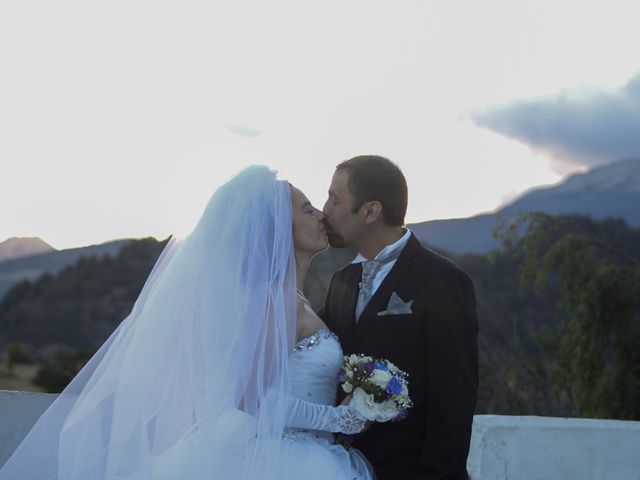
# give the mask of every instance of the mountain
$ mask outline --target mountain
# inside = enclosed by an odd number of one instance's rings
[[[93,256],[100,257],[106,254],[116,256],[123,246],[131,242],[131,239],[122,239],[91,246],[52,251],[8,260],[0,261],[0,300],[12,286],[25,279],[34,280],[45,272],[55,274],[67,266],[75,263],[80,257]]]
[[[0,243],[0,262],[7,260],[53,251],[56,249],[37,237],[12,237]]]
[[[408,225],[418,238],[428,245],[454,253],[469,253],[484,254],[499,247],[499,243],[493,238],[492,233],[499,218],[506,221],[518,213],[537,211],[555,215],[572,214],[587,215],[597,220],[608,218],[621,218],[634,227],[640,227],[640,157],[623,159],[603,166],[596,167],[586,172],[572,175],[559,184],[530,190],[509,204],[501,208],[496,212],[460,219],[437,220]]]

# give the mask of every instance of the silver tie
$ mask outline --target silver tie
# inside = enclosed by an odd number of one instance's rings
[[[373,294],[373,281],[379,268],[384,263],[379,261],[372,260],[362,262],[362,280],[359,285],[359,292],[355,317],[357,322]]]

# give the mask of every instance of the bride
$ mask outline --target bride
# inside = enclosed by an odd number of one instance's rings
[[[0,479],[66,480],[229,479],[370,479],[374,472],[357,449],[346,450],[334,442],[334,432],[359,433],[367,423],[347,405],[334,406],[336,395],[336,373],[342,363],[342,351],[338,340],[312,311],[301,290],[312,255],[328,247],[320,214],[298,189],[279,179],[267,167],[255,166],[245,169],[214,193],[193,231],[183,240],[171,239],[160,256],[130,314],[43,415],[0,471]]]

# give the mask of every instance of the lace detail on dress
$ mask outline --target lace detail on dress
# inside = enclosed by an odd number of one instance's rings
[[[334,338],[339,344],[339,339],[334,333],[327,329],[321,328],[314,333],[308,336],[301,338],[296,344],[293,351],[297,351],[310,350],[316,346],[324,340],[330,338]]]

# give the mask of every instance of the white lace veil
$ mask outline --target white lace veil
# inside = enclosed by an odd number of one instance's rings
[[[171,240],[159,258],[130,314],[43,415],[0,472],[0,480],[29,479],[92,480],[105,479],[260,478],[266,470],[277,471],[286,416],[283,398],[289,387],[288,359],[295,340],[295,265],[292,241],[290,186],[266,167],[248,167],[215,192],[192,233],[183,240]],[[189,465],[196,467],[186,477]]]

